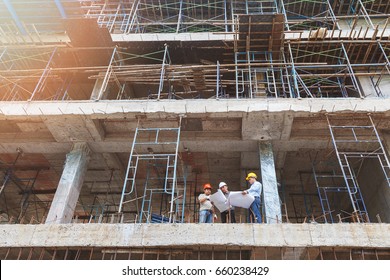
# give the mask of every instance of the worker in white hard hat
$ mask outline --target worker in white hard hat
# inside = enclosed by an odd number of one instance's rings
[[[250,188],[241,192],[244,195],[248,195],[248,194],[254,197],[254,200],[250,206],[250,210],[248,220],[250,222],[262,223],[262,219],[260,211],[261,207],[261,201],[262,185],[261,183],[257,181],[257,176],[254,172],[249,172],[246,178],[246,181],[248,181],[250,185]]]
[[[229,209],[222,212],[221,213],[221,221],[222,223],[226,223],[228,220],[230,224],[231,223],[236,223],[234,207],[232,206],[231,205]],[[229,196],[228,185],[224,182],[220,182],[219,184],[219,188],[225,196],[227,200]]]

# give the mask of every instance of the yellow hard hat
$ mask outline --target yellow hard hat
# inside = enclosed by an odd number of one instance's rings
[[[257,175],[255,173],[251,172],[249,173],[248,174],[246,178],[247,182],[250,178],[254,178],[257,179]]]

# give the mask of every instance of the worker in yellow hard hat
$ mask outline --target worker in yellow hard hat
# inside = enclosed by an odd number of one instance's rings
[[[212,223],[213,221],[213,216],[215,220],[217,216],[215,214],[213,205],[210,200],[211,191],[212,187],[209,183],[207,183],[203,185],[203,192],[205,193],[198,195],[198,200],[200,204],[199,215],[199,223]]]
[[[250,222],[262,223],[262,219],[260,210],[261,208],[261,202],[262,184],[258,181],[257,180],[257,176],[255,173],[251,172],[247,174],[246,179],[249,183],[250,184],[250,188],[241,192],[244,195],[250,195],[254,197],[254,200],[250,206],[250,210],[248,220]]]

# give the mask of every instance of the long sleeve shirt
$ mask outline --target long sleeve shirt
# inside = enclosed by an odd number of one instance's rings
[[[262,188],[262,184],[259,182],[257,181],[253,183],[248,190],[247,189],[248,194],[252,195],[254,197],[261,197]]]

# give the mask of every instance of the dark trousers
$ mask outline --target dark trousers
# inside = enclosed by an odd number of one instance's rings
[[[221,212],[221,219],[222,223],[226,223],[229,218],[229,220],[230,223],[236,223],[235,214],[234,210],[227,210],[223,212]]]

